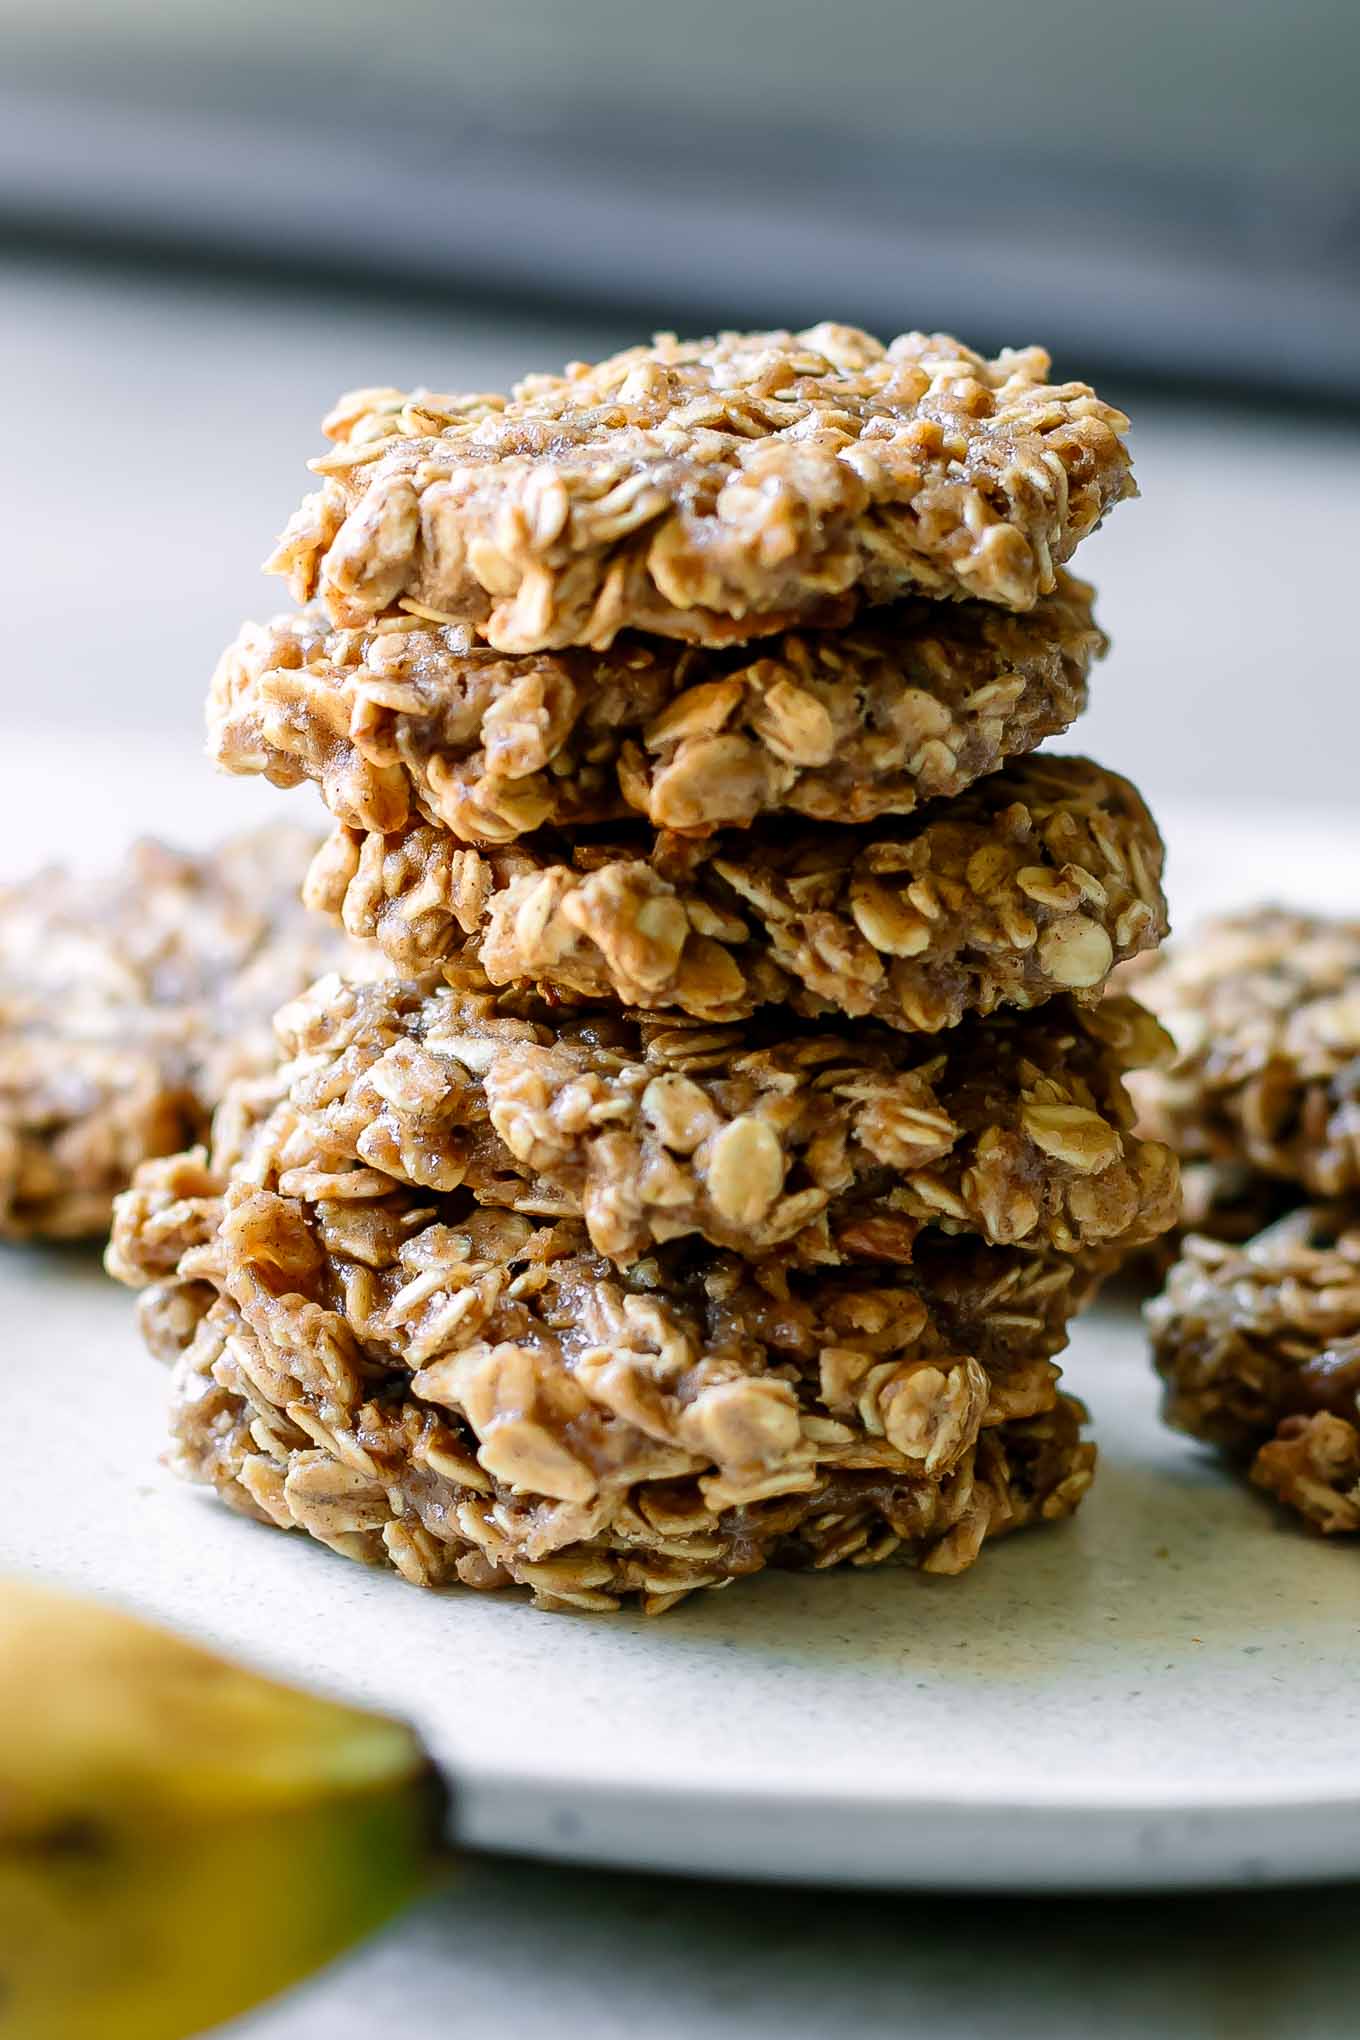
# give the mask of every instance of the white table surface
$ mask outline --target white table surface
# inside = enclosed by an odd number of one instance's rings
[[[10,629],[0,683],[11,744],[27,753],[50,799],[78,801],[87,843],[92,806],[114,840],[145,826],[193,839],[273,806],[264,789],[215,786],[192,766],[204,673],[241,614],[280,607],[283,591],[257,581],[252,569],[295,498],[316,415],[339,385],[370,380],[487,381],[614,337],[538,324],[270,298],[234,285],[218,290],[23,263],[0,267],[0,362],[12,392],[0,532]],[[496,2029],[530,2040],[763,2036],[919,2034],[933,2040],[1084,2040],[1097,2029],[1112,2040],[1329,2040],[1353,2032],[1356,1890],[1139,1901],[957,1899],[764,1890],[486,1861],[332,1975],[238,2030],[244,2040],[361,2040],[389,2027],[410,2040]],[[1353,484],[1360,430],[1328,422],[1187,411],[1146,405],[1137,442],[1146,502],[1124,508],[1083,555],[1118,643],[1079,736],[1083,746],[1137,777],[1168,817],[1184,799],[1352,805],[1360,714],[1356,652],[1344,629],[1360,529]],[[185,765],[155,817],[130,812],[120,793],[119,756],[148,731],[182,736]],[[22,868],[29,833],[12,819],[0,835],[0,864]],[[86,769],[69,771],[77,730]],[[1303,535],[1282,555],[1281,530]]]

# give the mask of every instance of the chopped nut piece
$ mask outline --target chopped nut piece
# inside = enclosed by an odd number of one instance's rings
[[[858,606],[908,595],[971,596],[1021,611],[1054,586],[1054,572],[1113,505],[1133,492],[1123,416],[1079,383],[1049,384],[1049,357],[1035,347],[986,360],[946,335],[905,334],[887,347],[856,329],[826,324],[801,333],[734,334],[686,343],[667,336],[596,365],[526,379],[510,398],[367,390],[343,399],[326,424],[337,451],[315,463],[324,479],[288,525],[270,562],[303,601],[319,590],[336,624],[361,626],[393,604],[474,626],[491,645],[514,654],[579,644],[605,650],[627,628],[713,645],[767,635],[794,622],[841,621]]]
[[[446,832],[418,824],[386,837],[338,829],[314,866],[307,897],[357,935],[374,938],[399,968],[415,973],[459,956],[477,956],[493,982],[538,984],[555,995],[679,1009],[708,1021],[732,1021],[767,1003],[786,1003],[801,1013],[871,1016],[908,1032],[932,1032],[1010,1004],[1028,1008],[1069,987],[1084,1002],[1098,997],[1094,957],[1126,957],[1154,943],[1165,929],[1160,840],[1142,802],[1128,783],[1082,759],[1039,756],[992,774],[940,811],[864,830],[771,822],[703,839],[653,834],[641,825],[603,838],[542,835],[484,853],[457,848]],[[1058,912],[1033,898],[1032,873],[1040,867],[1081,874],[1083,906]],[[1046,936],[1061,929],[1056,973]]]
[[[740,651],[712,654],[644,638],[621,638],[612,652],[505,655],[478,644],[469,629],[388,615],[367,629],[330,629],[318,609],[244,628],[218,664],[209,705],[210,740],[218,762],[233,773],[261,773],[280,786],[315,780],[335,818],[353,829],[389,834],[418,818],[468,843],[503,844],[542,826],[614,821],[636,810],[656,827],[701,834],[783,808],[816,819],[861,824],[951,794],[1066,728],[1085,705],[1087,672],[1106,645],[1091,616],[1091,590],[1063,575],[1054,591],[1023,618],[980,604],[909,603],[869,615],[845,633],[792,633]],[[1069,883],[1061,905],[1079,903]]]

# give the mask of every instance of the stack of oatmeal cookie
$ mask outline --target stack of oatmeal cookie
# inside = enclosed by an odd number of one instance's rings
[[[1039,349],[983,359],[949,338],[908,335],[890,345],[828,327],[651,346],[522,384],[511,398],[361,390],[326,421],[334,449],[273,559],[304,608],[266,627],[248,626],[220,663],[210,703],[215,754],[229,770],[318,785],[336,824],[307,881],[308,902],[384,952],[400,975],[364,985],[328,978],[278,1016],[282,1060],[273,1097],[239,1091],[219,1111],[213,1151],[148,1166],[121,1206],[113,1267],[151,1290],[143,1314],[153,1346],[178,1358],[178,1459],[244,1510],[427,1584],[526,1585],[547,1606],[662,1608],[772,1563],[820,1568],[906,1558],[940,1574],[968,1567],[986,1537],[1070,1512],[1090,1483],[1093,1454],[1053,1364],[1073,1315],[1109,1262],[1174,1219],[1176,1166],[1165,1146],[1135,1138],[1123,1073],[1162,1050],[1161,1030],[1128,999],[1101,997],[1110,970],[1164,933],[1160,839],[1135,789],[1084,758],[1028,756],[1079,714],[1101,639],[1088,588],[1059,569],[1131,483],[1122,417],[1081,384],[1053,385]]]

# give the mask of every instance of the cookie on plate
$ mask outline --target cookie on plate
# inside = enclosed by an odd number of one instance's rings
[[[1177,1045],[1176,1059],[1135,1079],[1134,1089],[1146,1131],[1173,1146],[1186,1162],[1226,1163],[1325,1199],[1360,1191],[1360,923],[1266,906],[1213,919],[1157,957],[1140,962],[1126,983],[1161,1020]]]
[[[378,1181],[363,1169],[312,1180],[291,1173],[298,1109],[289,1103],[260,1120],[255,1092],[222,1107],[212,1164],[201,1152],[146,1164],[120,1203],[108,1265],[123,1281],[148,1285],[141,1316],[152,1349],[175,1364],[174,1463],[251,1516],[306,1533],[353,1559],[392,1566],[415,1585],[524,1586],[546,1607],[607,1609],[634,1595],[648,1614],[771,1565],[821,1568],[905,1560],[946,1575],[968,1567],[987,1538],[1071,1513],[1090,1484],[1094,1455],[1052,1361],[1089,1286],[1076,1258],[930,1234],[911,1268],[792,1269],[779,1262],[746,1262],[696,1240],[671,1243],[622,1271],[594,1252],[582,1225],[480,1207],[466,1189],[434,1194]]]
[[[1145,1309],[1156,1363],[1166,1385],[1165,1416],[1174,1427],[1217,1446],[1235,1460],[1250,1465],[1252,1479],[1325,1533],[1360,1531],[1360,1204],[1302,1206],[1241,1247],[1192,1237],[1171,1272],[1164,1293]]]
[[[399,1185],[444,1194],[465,1186],[481,1204],[539,1217],[583,1218],[594,1250],[626,1265],[659,1243],[693,1234],[749,1257],[781,1251],[801,1263],[909,1262],[923,1226],[975,1233],[995,1244],[1046,1245],[1079,1254],[1149,1241],[1172,1222],[1178,1205],[1177,1165],[1165,1147],[1135,1139],[1123,1075],[1133,1063],[1167,1051],[1160,1029],[1129,1000],[1108,1000],[1092,1013],[1056,1000],[1035,1014],[1006,1014],[925,1040],[870,1026],[848,1035],[787,1020],[724,1028],[643,1013],[554,1011],[530,1000],[507,1013],[490,987],[393,980],[353,986],[330,976],[277,1016],[286,1114],[284,1193],[355,1198]]]

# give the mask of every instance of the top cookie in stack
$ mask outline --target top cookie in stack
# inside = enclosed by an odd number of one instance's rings
[[[334,623],[361,627],[393,607],[439,622],[471,625],[490,646],[511,654],[574,646],[605,650],[627,629],[708,646],[749,641],[794,626],[841,625],[859,609],[912,596],[975,598],[1023,612],[1054,587],[1054,574],[1112,505],[1133,491],[1124,417],[1082,384],[1049,384],[1049,357],[1036,347],[986,360],[947,336],[905,335],[886,347],[858,330],[824,324],[802,333],[735,334],[684,344],[668,336],[600,363],[525,379],[511,398],[363,390],[342,400],[324,426],[338,450],[316,464],[325,480],[290,523],[269,566],[288,575],[297,600],[320,593]]]
[[[367,990],[325,981],[281,1017],[276,1090],[228,1103],[212,1156],[153,1166],[123,1205],[112,1258],[127,1280],[156,1283],[147,1323],[158,1346],[182,1352],[181,1462],[245,1509],[428,1583],[527,1584],[546,1605],[661,1607],[769,1564],[874,1564],[897,1553],[939,1571],[961,1571],[988,1536],[1072,1510],[1093,1462],[1051,1360],[1106,1257],[1158,1234],[1175,1216],[1176,1168],[1165,1147],[1134,1137],[1123,1072],[1163,1050],[1161,1031],[1129,1001],[1100,999],[1110,970],[1164,933],[1160,839],[1136,790],[1085,759],[1025,756],[1076,718],[1103,642],[1086,587],[1059,568],[1132,483],[1121,416],[1082,384],[1053,385],[1037,348],[987,361],[944,336],[876,340],[831,326],[655,346],[523,383],[511,398],[361,391],[332,413],[322,485],[292,521],[271,564],[289,576],[302,613],[243,631],[218,666],[209,713],[217,757],[230,770],[318,784],[336,825],[308,880],[308,900],[382,948],[406,978]]]

